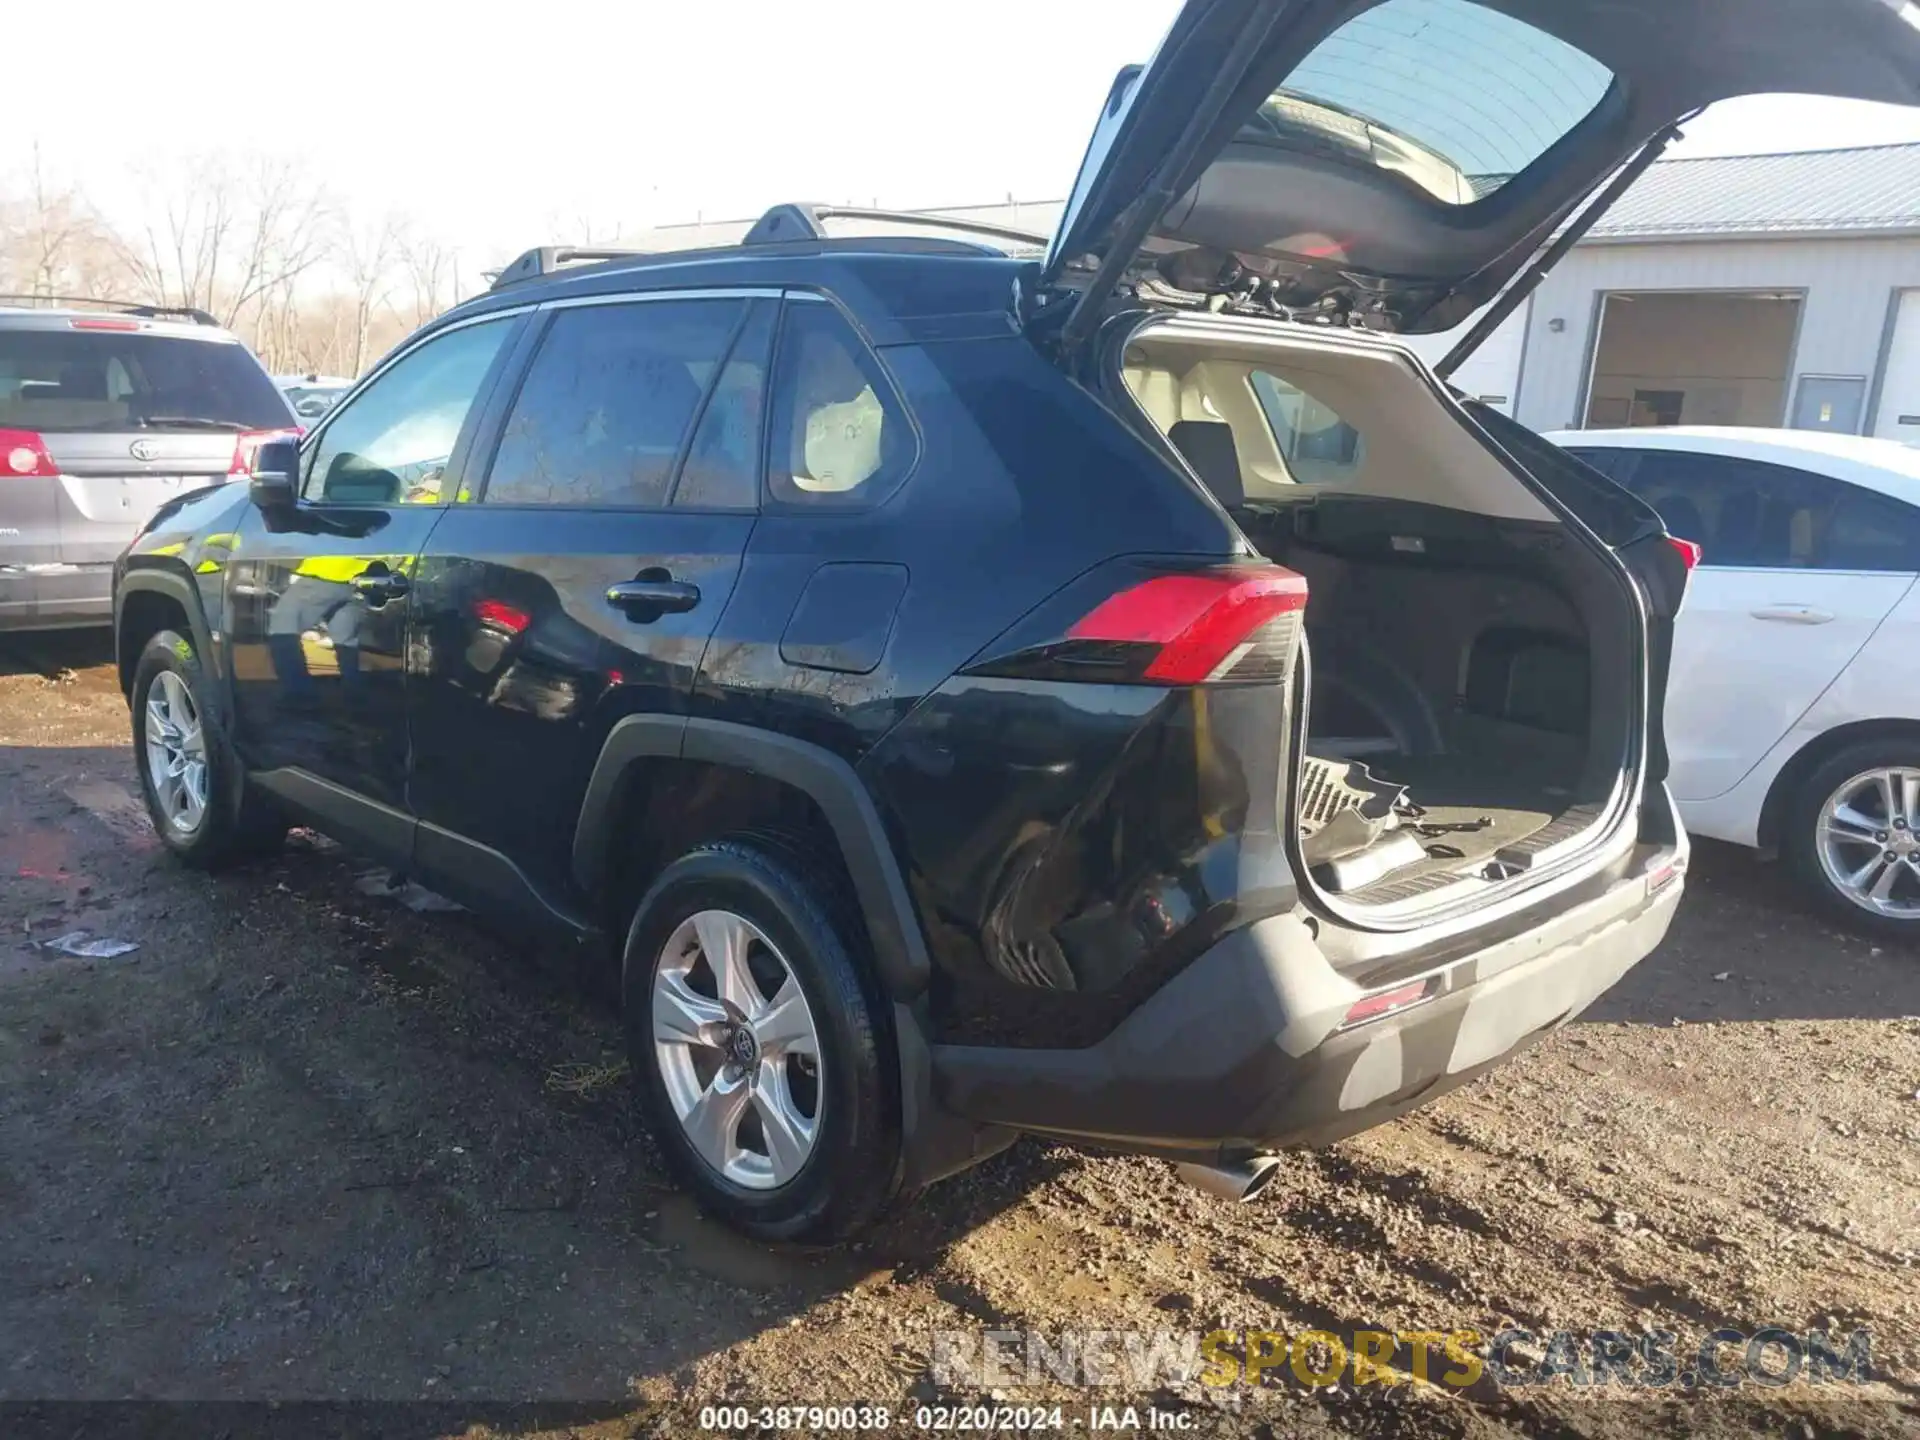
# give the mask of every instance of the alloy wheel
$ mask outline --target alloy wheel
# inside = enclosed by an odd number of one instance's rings
[[[178,835],[191,836],[200,829],[206,814],[208,795],[208,770],[205,732],[191,692],[179,675],[169,670],[160,670],[149,689],[141,723],[150,781],[165,821]]]
[[[1899,920],[1920,920],[1920,832],[1920,768],[1881,767],[1858,774],[1839,786],[1822,807],[1817,820],[1817,855],[1826,878],[1838,893],[1870,913]]]
[[[655,1054],[667,1097],[687,1139],[709,1166],[733,1183],[755,1190],[773,1190],[791,1181],[806,1164],[818,1136],[822,1090],[818,1030],[796,975],[781,953],[755,924],[732,911],[709,909],[689,916],[669,936],[654,971],[651,1015]]]

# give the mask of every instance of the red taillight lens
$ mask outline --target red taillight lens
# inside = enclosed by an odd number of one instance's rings
[[[1698,543],[1675,536],[1669,535],[1668,542],[1681,556],[1688,571],[1691,572],[1703,559],[1703,547]]]
[[[304,431],[303,426],[279,429],[247,431],[240,432],[235,438],[235,448],[228,474],[232,476],[250,475],[260,447],[270,441],[302,438]]]
[[[1367,996],[1350,1007],[1343,1024],[1350,1026],[1406,1008],[1427,998],[1431,982],[1419,981]]]
[[[1289,667],[1309,591],[1304,576],[1273,566],[1253,571],[1225,571],[1155,576],[1105,599],[1067,632],[1069,640],[1158,648],[1139,675],[1144,680],[1167,685],[1192,685],[1231,678],[1245,680],[1278,678]]]
[[[59,473],[39,432],[0,428],[0,478],[56,477]]]
[[[88,331],[136,332],[143,328],[138,320],[99,317],[86,317],[70,320],[70,327],[75,330]]]

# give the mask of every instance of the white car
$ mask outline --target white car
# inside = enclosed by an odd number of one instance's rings
[[[1676,427],[1558,433],[1547,437],[1603,471],[1658,510],[1672,534],[1702,547],[1676,631],[1665,723],[1674,792],[1690,832],[1784,855],[1803,882],[1834,911],[1878,931],[1920,937],[1920,569],[1920,451],[1896,442],[1805,431]]]
[[[274,380],[301,421],[314,420],[323,415],[351,388],[354,382],[351,378],[313,374],[300,376],[277,376]]]

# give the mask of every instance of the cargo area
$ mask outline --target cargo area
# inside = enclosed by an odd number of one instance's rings
[[[1329,909],[1395,923],[1491,900],[1597,850],[1632,790],[1640,699],[1638,617],[1624,573],[1508,468],[1444,400],[1419,362],[1393,344],[1260,323],[1210,319],[1151,321],[1129,338],[1122,367],[1127,390],[1184,463],[1230,512],[1255,549],[1307,578],[1305,731],[1290,814],[1301,868]]]

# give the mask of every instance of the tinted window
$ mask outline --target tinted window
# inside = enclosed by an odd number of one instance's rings
[[[390,366],[329,420],[308,456],[303,493],[309,499],[358,504],[441,503],[443,477],[461,430],[513,322],[505,318],[453,330],[427,341]]]
[[[1920,509],[1879,494],[1849,485],[1845,487],[1827,530],[1821,558],[1823,568],[1841,570],[1920,572]]]
[[[0,426],[48,433],[153,429],[184,421],[216,421],[241,429],[276,429],[293,424],[286,402],[252,356],[238,342],[192,339],[141,332],[0,329]]]
[[[813,507],[870,503],[891,489],[911,465],[915,447],[908,426],[875,357],[839,311],[825,302],[803,302],[787,305],[776,364],[769,461],[769,484],[774,500]]]
[[[1438,201],[1464,205],[1502,186],[1590,115],[1614,81],[1607,67],[1552,35],[1470,0],[1385,0],[1336,29],[1309,54],[1242,132],[1242,140],[1275,140],[1304,145],[1398,174]]]
[[[1663,451],[1640,451],[1627,486],[1658,510],[1671,534],[1702,544],[1704,565],[1753,568],[1813,568],[1819,565],[1828,520],[1843,488],[1838,482],[1787,467],[1727,457]]]
[[[1569,448],[1569,453],[1587,465],[1616,481],[1623,482],[1629,477],[1636,453],[1610,448]]]
[[[1331,407],[1279,376],[1256,370],[1250,376],[1252,386],[1273,432],[1280,453],[1294,479],[1302,484],[1337,483],[1351,478],[1361,465],[1363,441],[1358,431],[1344,421]]]
[[[742,317],[743,301],[702,300],[613,304],[567,309],[556,312],[509,414],[487,486],[485,501],[498,504],[605,506],[664,506],[675,465],[709,386]]]
[[[758,500],[762,419],[766,393],[768,362],[776,307],[770,303],[756,303],[730,354],[699,421],[671,501],[676,506],[736,509],[754,509]]]

